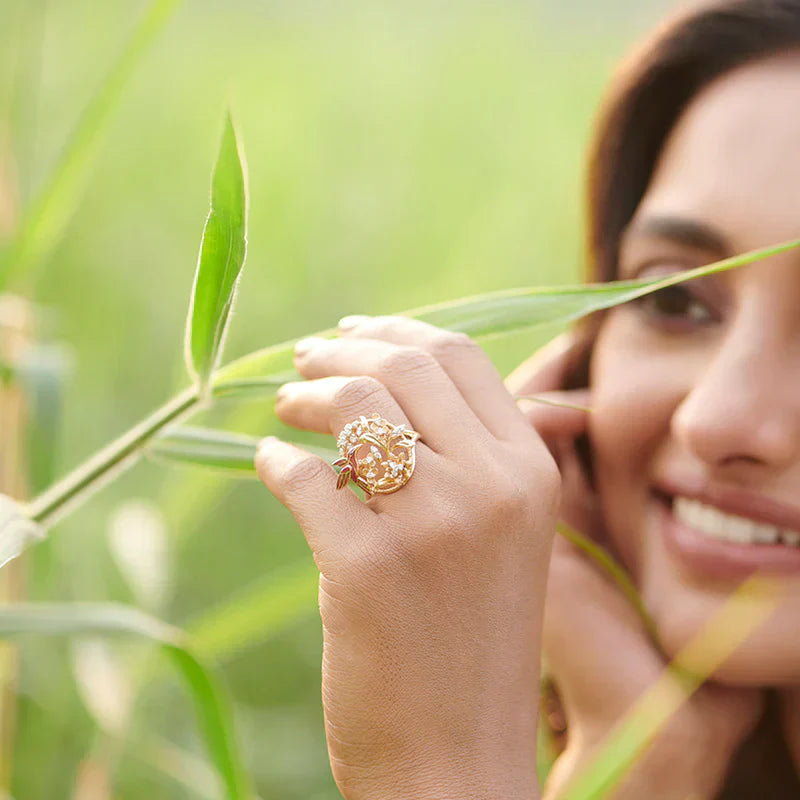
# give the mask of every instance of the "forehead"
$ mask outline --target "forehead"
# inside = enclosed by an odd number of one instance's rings
[[[699,93],[686,108],[671,132],[660,155],[648,189],[635,216],[666,214],[702,220],[725,233],[735,250],[745,250],[800,236],[800,50],[740,67],[722,76]]]

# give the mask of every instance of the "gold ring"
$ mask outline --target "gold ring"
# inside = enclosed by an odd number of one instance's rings
[[[346,425],[339,435],[337,443],[342,457],[333,462],[333,467],[340,467],[336,489],[343,489],[351,480],[369,495],[394,493],[407,483],[415,469],[415,444],[421,435],[402,424],[395,426],[376,414],[369,418],[362,416]]]

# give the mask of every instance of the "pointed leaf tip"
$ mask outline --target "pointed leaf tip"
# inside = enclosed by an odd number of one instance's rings
[[[28,546],[44,539],[45,535],[43,529],[29,518],[22,507],[15,501],[4,495],[0,495],[0,568],[21,554]]]
[[[185,355],[188,369],[203,389],[208,387],[210,377],[219,361],[236,291],[246,255],[247,201],[247,186],[245,162],[229,109],[226,114],[218,156],[213,170],[210,208],[203,231],[187,321]]]

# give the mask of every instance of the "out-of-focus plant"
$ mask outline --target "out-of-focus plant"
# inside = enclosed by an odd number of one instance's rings
[[[256,438],[237,433],[189,426],[181,423],[218,400],[270,396],[283,382],[300,379],[293,367],[293,339],[255,352],[221,366],[225,336],[246,256],[247,188],[244,158],[233,123],[228,113],[212,178],[211,205],[203,232],[186,322],[185,351],[190,385],[119,438],[53,484],[33,486],[38,493],[27,503],[0,494],[0,566],[7,564],[31,544],[44,540],[52,526],[141,457],[193,464],[244,477],[252,477]],[[286,623],[286,609],[274,615],[274,598],[292,596],[294,613],[302,614],[313,583],[313,568],[285,573],[276,585],[260,584],[236,599],[236,609],[223,606],[186,634],[132,607],[107,604],[47,604],[13,603],[0,607],[0,638],[35,634],[55,636],[137,635],[156,643],[178,670],[195,703],[206,746],[228,799],[250,798],[251,792],[225,696],[204,661],[253,638],[254,631],[268,632]],[[576,319],[699,276],[738,267],[800,245],[795,240],[659,279],[611,282],[598,285],[519,289],[486,294],[399,313],[482,339]],[[86,116],[58,169],[0,266],[0,282],[23,278],[41,262],[57,240],[73,208],[100,131],[140,53],[166,21],[179,0],[155,0]],[[673,695],[670,704],[659,706],[660,712],[637,717],[571,796],[575,800],[599,797],[623,773],[676,704]],[[643,606],[623,569],[577,534],[565,532],[609,573],[644,616]],[[735,627],[712,659],[689,658],[692,678],[681,683],[684,699],[705,679],[721,656],[738,641]],[[4,384],[50,385],[17,371],[13,364],[0,363],[0,378]],[[304,446],[331,460],[334,450]],[[751,627],[762,618],[758,614],[746,623]],[[336,333],[329,329],[317,333],[328,338]]]
[[[224,341],[246,253],[247,191],[244,161],[230,115],[227,116],[212,181],[211,206],[203,233],[187,319],[185,346],[187,368],[194,381],[144,420],[24,505],[3,496],[0,508],[0,560],[4,563],[18,555],[28,544],[46,537],[47,529],[143,455],[251,476],[257,439],[237,433],[177,425],[218,398],[272,394],[283,382],[300,378],[292,368],[293,340],[256,351],[220,368]],[[231,798],[248,797],[247,783],[231,729],[229,715],[218,688],[181,633],[130,608],[98,605],[59,606],[19,604],[5,607],[0,615],[0,634],[42,633],[68,635],[92,633],[137,633],[159,642],[176,663],[194,696],[210,752]],[[597,285],[522,289],[492,293],[402,312],[445,328],[484,338],[544,325],[568,322],[696,277],[741,266],[800,245],[799,240],[744,254],[660,279],[611,282]],[[631,594],[620,567],[603,563]],[[214,641],[213,626],[209,624],[199,638]],[[319,448],[320,454],[329,458],[334,451]],[[326,329],[317,335],[332,336],[336,332]]]
[[[238,184],[231,176],[218,176],[225,158],[235,151],[233,129],[229,119],[215,175],[212,203],[199,259],[187,328],[187,365],[196,381],[120,437],[18,510],[17,525],[26,520],[47,528],[144,454],[223,469],[249,470],[249,454],[255,450],[253,441],[223,432],[173,427],[217,397],[272,395],[283,382],[301,379],[292,367],[295,339],[255,351],[217,369],[212,368],[221,358],[222,344],[244,258],[244,244],[233,241],[236,235],[244,237],[244,226],[235,210],[220,231],[222,210]],[[617,281],[594,285],[559,287],[537,287],[489,293],[398,313],[451,330],[464,332],[481,339],[536,327],[568,322],[694,278],[739,267],[800,246],[799,239],[747,253],[658,279]],[[316,332],[315,336],[332,337],[336,331],[329,329]]]

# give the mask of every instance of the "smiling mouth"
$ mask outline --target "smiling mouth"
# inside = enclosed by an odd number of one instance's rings
[[[672,501],[672,513],[675,519],[704,535],[717,539],[742,544],[780,544],[800,548],[800,531],[782,528],[725,512],[711,505],[705,504],[697,500],[681,496],[675,496]]]
[[[660,513],[658,528],[670,554],[693,572],[722,579],[742,578],[759,569],[774,573],[800,573],[800,531],[785,528],[722,511],[718,507],[681,494],[669,495],[656,491],[655,496]]]

